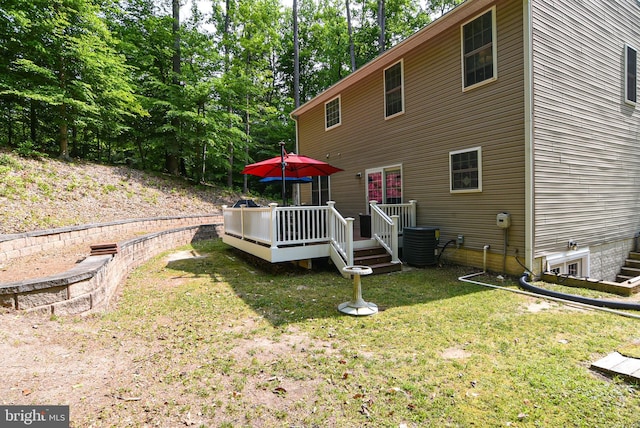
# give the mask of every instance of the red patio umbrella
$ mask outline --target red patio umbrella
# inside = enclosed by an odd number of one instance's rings
[[[327,176],[343,170],[327,163],[306,156],[286,153],[284,149],[284,143],[280,143],[281,147],[281,155],[246,166],[242,171],[243,174],[249,174],[261,177],[281,177],[283,185],[282,190],[283,206],[286,200],[285,187],[286,177],[292,177],[297,178],[313,176]]]

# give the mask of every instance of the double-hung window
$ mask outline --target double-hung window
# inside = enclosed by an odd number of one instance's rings
[[[628,45],[625,45],[625,102],[634,105],[637,103],[637,50]]]
[[[340,96],[338,96],[325,103],[325,131],[338,126],[341,124],[341,113]]]
[[[463,91],[487,82],[494,81],[497,77],[497,61],[495,7],[461,26],[461,42],[463,79]]]
[[[404,108],[403,70],[403,62],[402,60],[384,70],[384,84],[385,96],[384,100],[385,108],[385,118],[389,118],[403,112]]]
[[[481,147],[450,152],[449,156],[450,164],[450,190],[452,193],[473,192],[478,192],[482,191],[482,162]]]

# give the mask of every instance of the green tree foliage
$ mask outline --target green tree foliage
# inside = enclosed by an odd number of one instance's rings
[[[65,0],[43,1],[8,0],[4,3],[1,17],[0,32],[2,39],[2,59],[0,65],[0,96],[10,123],[14,123],[25,111],[29,111],[29,139],[43,146],[45,151],[53,151],[51,144],[57,131],[60,157],[69,157],[69,134],[76,136],[80,133],[97,135],[108,130],[112,137],[122,131],[121,122],[126,115],[144,115],[144,111],[136,99],[130,81],[130,70],[124,58],[116,49],[117,43],[111,36],[97,6],[86,0]],[[39,136],[40,132],[46,136],[42,140]]]
[[[143,168],[172,171],[199,181],[219,181],[234,186],[256,183],[238,173],[245,164],[279,154],[279,141],[285,141],[287,151],[294,151],[295,127],[288,114],[294,109],[293,76],[293,12],[277,0],[230,0],[193,3],[188,11],[180,4],[180,21],[174,20],[173,0],[4,0],[0,6],[0,146],[29,151],[115,162],[126,162]],[[304,102],[351,73],[350,42],[345,0],[298,0],[300,76],[300,100]],[[350,0],[351,36],[356,69],[376,57],[380,49],[389,49],[462,0],[384,0],[384,8],[379,8],[380,0]],[[384,46],[379,46],[379,11],[384,9]]]

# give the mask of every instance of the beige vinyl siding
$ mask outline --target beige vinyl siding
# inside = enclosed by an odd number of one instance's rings
[[[640,5],[636,0],[564,2],[533,1],[532,5],[533,51],[533,85],[535,204],[534,223],[535,257],[565,250],[569,239],[577,240],[582,248],[632,238],[640,229],[640,113],[624,102],[624,44],[640,45]]]
[[[391,64],[381,64],[379,71],[354,83],[341,92],[342,108],[342,127],[324,132],[322,107],[309,110],[299,118],[299,143],[301,153],[323,159],[345,170],[331,177],[331,196],[336,202],[336,208],[345,215],[356,217],[365,210],[365,169],[402,164],[404,202],[418,200],[418,225],[440,226],[442,242],[464,233],[466,248],[481,250],[486,243],[492,246],[492,251],[502,252],[503,232],[496,225],[496,214],[506,210],[512,214],[513,226],[509,232],[510,256],[517,249],[524,254],[524,107],[522,36],[522,3],[510,1],[497,1],[497,16],[498,80],[463,93],[461,85],[460,26],[456,25],[404,56],[405,114],[384,121],[383,68]],[[482,146],[483,191],[478,193],[452,194],[449,190],[449,152]],[[362,180],[355,177],[358,171],[363,174]]]

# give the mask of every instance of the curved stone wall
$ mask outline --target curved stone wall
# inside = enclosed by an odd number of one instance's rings
[[[29,255],[43,251],[54,251],[60,248],[84,243],[90,240],[94,241],[103,239],[109,241],[109,236],[131,233],[142,233],[194,225],[223,223],[222,217],[220,213],[208,215],[198,215],[179,217],[165,217],[124,220],[104,223],[73,226],[15,234],[0,235],[0,264],[8,260]]]
[[[137,225],[154,229],[161,227],[167,229],[119,242],[119,253],[111,255],[90,256],[66,272],[46,277],[8,283],[0,283],[0,306],[26,311],[60,315],[84,313],[108,308],[109,304],[123,280],[133,269],[161,252],[197,241],[216,238],[222,235],[222,216],[198,216],[182,218],[164,218],[81,226],[15,235],[3,235],[0,239],[0,262],[3,254],[20,252],[24,249],[14,244],[21,241],[28,249],[23,252],[29,254],[54,248],[57,242],[65,242],[61,245],[77,244],[109,234],[108,229],[115,227],[120,233],[126,229],[139,231]],[[197,223],[203,221],[209,222],[169,228],[173,225],[184,223]],[[5,240],[6,236],[16,236],[12,240]],[[13,240],[13,245],[7,245]]]

